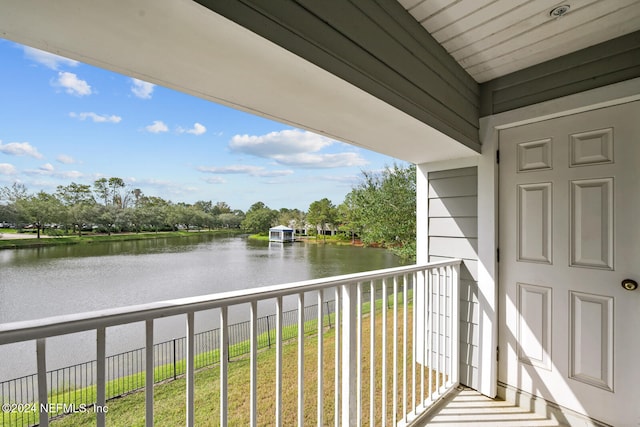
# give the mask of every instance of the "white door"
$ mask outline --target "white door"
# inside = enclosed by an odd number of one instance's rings
[[[640,101],[520,126],[500,131],[500,288],[499,381],[600,421],[617,426],[640,426],[640,290],[627,290],[621,285],[625,279],[640,280]]]

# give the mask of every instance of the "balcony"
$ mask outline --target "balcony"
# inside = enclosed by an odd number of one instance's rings
[[[458,312],[459,260],[388,269],[234,292],[225,293],[0,325],[0,345],[36,340],[37,373],[29,380],[20,381],[20,394],[16,384],[0,388],[3,405],[16,405],[16,410],[3,411],[3,425],[48,425],[51,417],[64,410],[64,404],[92,408],[97,426],[104,426],[109,414],[100,408],[108,408],[113,380],[138,373],[145,398],[145,423],[150,427],[154,422],[154,377],[167,363],[154,339],[154,320],[170,316],[181,316],[185,324],[186,336],[180,345],[173,343],[173,376],[185,377],[184,418],[187,425],[197,424],[195,372],[201,368],[203,354],[215,352],[218,356],[212,369],[217,370],[218,402],[209,402],[221,425],[233,424],[230,395],[233,387],[247,387],[248,413],[243,414],[251,426],[267,422],[276,425],[355,425],[368,424],[415,425],[428,408],[458,386]],[[82,403],[76,395],[78,387],[69,386],[69,378],[61,380],[47,371],[47,341],[49,337],[95,330],[96,360],[87,367],[82,389],[91,391]],[[120,375],[112,369],[113,357],[106,354],[106,331],[110,328],[144,321],[146,342],[137,365],[126,359]],[[212,310],[220,321],[215,339],[205,346],[195,327],[195,313]],[[230,365],[236,363],[232,353],[241,342],[247,344],[248,386],[229,380]],[[228,311],[236,306],[246,307],[249,322],[243,334],[232,333]],[[284,371],[284,352],[295,347],[296,359],[295,387],[284,386],[283,378],[294,375],[290,370]],[[275,353],[272,366],[265,366],[264,359],[259,359],[266,338]],[[283,308],[291,300],[298,306],[296,317],[292,321]],[[258,384],[267,375],[272,392],[258,394]],[[24,421],[27,414],[18,412],[20,404],[30,404],[31,420]],[[258,305],[274,311],[265,319],[258,317]],[[287,406],[296,408],[295,414],[283,412],[283,402],[293,397]],[[264,401],[269,401],[270,414],[258,409]],[[64,385],[69,388],[66,401],[59,396]],[[23,393],[30,382],[33,393]],[[175,372],[178,359],[183,369]],[[312,358],[313,369],[304,361]],[[307,308],[314,303],[316,307],[313,313]]]

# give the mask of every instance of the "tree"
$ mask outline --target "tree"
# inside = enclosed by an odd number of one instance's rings
[[[363,243],[368,244],[377,243],[389,248],[404,258],[415,258],[416,242],[416,169],[414,165],[402,167],[395,164],[381,172],[362,172],[363,178],[362,182],[348,194],[348,201],[351,206],[348,218],[351,222],[351,227],[360,230]]]
[[[18,210],[25,219],[37,229],[37,238],[39,239],[41,235],[41,230],[48,224],[53,224],[59,221],[62,215],[62,204],[55,196],[42,191],[34,195],[24,198],[17,201]]]
[[[268,232],[268,230],[275,222],[277,218],[278,212],[269,208],[262,202],[257,202],[252,205],[246,213],[245,217],[241,224],[241,228],[250,232],[259,233],[264,232]]]
[[[96,203],[89,185],[73,183],[66,186],[58,186],[56,192],[57,196],[61,201],[64,206],[64,220],[66,224],[71,224],[74,230],[78,229],[78,235],[82,237],[82,230],[84,225],[93,222],[96,215],[95,207]]]
[[[326,239],[325,228],[328,224],[334,226],[337,218],[337,209],[329,199],[324,198],[320,200],[312,202],[307,213],[306,219],[309,223],[314,225],[322,230],[323,238]]]
[[[20,220],[20,217],[17,204],[18,201],[26,198],[28,194],[27,187],[23,184],[15,182],[11,187],[0,187],[0,202],[5,202],[0,204],[0,221],[6,221],[16,223]]]

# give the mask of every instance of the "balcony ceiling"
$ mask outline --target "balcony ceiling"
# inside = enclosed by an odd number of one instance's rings
[[[482,83],[537,64],[640,30],[640,1],[636,0],[469,0],[398,0],[402,5],[447,51],[477,82]],[[550,11],[561,5],[569,5],[568,13],[559,18],[550,17]]]
[[[321,18],[325,6],[312,0],[277,3],[246,0],[235,2],[176,0],[159,2],[155,0],[117,1],[87,0],[0,0],[0,37],[167,87],[414,163],[418,163],[470,156],[481,150],[476,132],[467,132],[464,140],[456,136],[457,105],[448,100],[430,100],[430,88],[411,81],[375,54],[375,46],[361,46],[368,33],[344,20],[340,29]],[[399,4],[389,1],[349,3],[352,13],[360,13],[367,20],[365,9],[375,7],[380,22],[392,23],[399,32],[412,18],[404,12],[403,7],[448,51],[473,78],[466,83],[467,99],[477,107],[478,96],[474,81],[482,82],[577,50],[640,29],[640,0],[566,0],[572,9],[561,19],[549,18],[549,10],[559,4],[544,0],[400,0]],[[384,90],[394,86],[378,76],[389,75],[407,89],[393,94],[398,102],[394,103],[326,70],[316,62],[301,58],[307,46],[314,46],[324,53],[321,43],[327,34],[326,40],[344,40],[361,49],[356,57],[378,61],[380,74],[374,75],[369,68],[349,63],[349,54],[329,58],[336,63],[347,64],[349,73],[357,72]],[[287,49],[259,35],[262,7],[272,9],[297,7],[312,17],[316,39],[296,39],[293,43],[306,42],[301,50]],[[419,79],[430,79],[410,65],[420,60],[420,66],[431,66],[428,59],[412,57],[420,42],[430,38],[417,24],[396,40],[391,33],[385,41],[413,44],[402,53],[399,64]],[[238,9],[249,4],[256,13],[257,28],[250,30],[214,11],[225,7]],[[430,107],[449,108],[450,119],[440,120]],[[477,127],[478,113],[466,112],[466,123]],[[282,25],[285,33],[300,36],[299,28]],[[340,3],[328,2],[325,8],[339,14]],[[279,25],[278,16],[270,16],[269,25]],[[458,82],[469,77],[459,72]],[[436,70],[434,76],[450,77]],[[386,34],[383,25],[376,35]],[[451,79],[444,86],[457,86]],[[391,8],[392,17],[382,15]],[[392,47],[386,53],[399,51]]]

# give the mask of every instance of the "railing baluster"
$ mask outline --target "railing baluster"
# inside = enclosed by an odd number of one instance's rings
[[[370,346],[369,350],[370,354],[370,383],[369,387],[370,395],[370,409],[369,413],[370,421],[370,426],[374,426],[375,422],[375,381],[376,377],[375,360],[375,316],[375,282],[371,280],[370,285]],[[382,329],[382,334],[384,334],[384,329]]]
[[[282,339],[282,326],[283,298],[280,296],[276,298],[276,370],[275,411],[275,424],[277,427],[281,427],[283,422],[282,417]]]
[[[257,424],[257,349],[258,345],[257,340],[257,301],[252,301],[250,304],[250,314],[251,318],[250,323],[250,425],[255,427]]]
[[[446,299],[447,303],[447,311],[448,317],[447,321],[448,357],[447,377],[446,386],[450,387],[452,383],[453,359],[453,343],[452,339],[453,333],[453,303],[452,299],[454,283],[453,282],[453,270],[450,266],[446,268],[447,278],[446,295],[449,295]]]
[[[404,274],[403,281],[403,358],[402,356],[403,364],[403,407],[402,412],[405,417],[409,412],[407,398],[408,390],[407,359],[408,353],[407,349],[408,343],[408,335],[407,331],[408,323],[408,275]]]
[[[398,389],[397,379],[398,371],[398,329],[398,277],[394,275],[393,282],[393,363],[393,380],[392,385],[393,401],[392,425],[396,425],[397,423],[398,397],[397,399]]]
[[[356,359],[357,355],[355,342],[357,334],[356,320],[357,314],[357,305],[356,288],[351,284],[341,285],[342,293],[342,317],[343,331],[341,339],[342,353],[342,387],[341,412],[342,426],[353,426],[357,419],[356,408],[357,410],[356,399],[357,394],[356,389],[357,386],[356,375],[357,364]]]
[[[154,339],[154,322],[152,319],[145,322],[146,326],[145,368],[145,423],[147,427],[152,427],[154,423],[154,391],[153,387],[154,383],[154,347],[153,343]]]
[[[429,273],[425,272],[420,272],[420,282],[423,290],[422,293],[424,303],[422,311],[422,341],[423,345],[422,352],[422,359],[420,362],[420,406],[424,405],[425,393],[425,386],[424,373],[425,365],[427,365],[429,360],[429,341],[431,328],[429,326],[429,309],[430,305],[429,303],[431,294],[429,288]],[[426,386],[430,387],[431,381],[431,374],[429,374],[429,384]],[[430,368],[428,372],[432,372]]]
[[[323,290],[318,290],[317,297],[317,315],[318,313],[317,321],[317,336],[318,344],[317,367],[318,374],[317,375],[317,421],[318,427],[322,427],[324,425],[323,420],[323,394],[324,390],[323,375],[324,350],[323,329]]]
[[[381,406],[381,418],[384,426],[386,424],[387,414],[387,339],[387,321],[388,301],[387,278],[382,279],[382,324],[381,328],[382,332],[382,339],[381,376],[382,374],[381,395],[382,399]]]
[[[38,390],[39,412],[39,425],[45,427],[49,425],[48,413],[47,409],[48,405],[48,395],[46,373],[46,338],[36,340],[37,373],[38,379]]]
[[[357,385],[356,392],[356,426],[362,426],[362,289],[363,285],[362,281],[357,283],[356,300],[356,328],[357,332],[356,339],[356,381]]]
[[[190,427],[194,425],[194,375],[195,371],[194,362],[194,332],[194,312],[187,313],[186,332],[186,344],[187,348],[186,363],[186,425]]]
[[[96,422],[98,427],[104,427],[106,423],[106,413],[104,409],[106,406],[106,349],[106,331],[104,327],[96,329],[96,339],[97,343],[96,360],[97,373],[96,382],[96,404],[99,409],[96,414],[97,418]]]
[[[451,357],[452,361],[451,377],[452,376],[451,386],[457,386],[459,379],[459,300],[459,279],[460,275],[459,271],[460,267],[458,263],[457,265],[452,266],[452,272],[451,279],[452,285],[451,302],[452,306],[451,313],[451,324],[452,322],[451,331],[452,353]]]
[[[335,427],[340,427],[340,388],[341,390],[340,379],[341,360],[340,356],[341,346],[341,312],[342,310],[341,305],[340,288],[335,286],[334,295],[334,311],[335,315],[334,320],[334,345],[335,349],[334,360],[335,367],[334,374],[334,423]]]
[[[298,427],[304,427],[304,317],[304,293],[299,293],[298,296]]]
[[[434,291],[435,271],[430,268],[427,283],[427,292],[428,298],[427,309],[428,321],[427,319],[428,329],[428,338],[425,340],[427,344],[427,356],[425,362],[426,364],[428,361],[428,399],[430,400],[432,395],[434,379],[433,377],[434,373],[435,356],[434,349],[435,334],[434,325]]]
[[[413,414],[417,416],[417,383],[416,374],[417,350],[417,318],[418,298],[420,294],[418,291],[417,280],[417,272],[413,272],[413,294],[412,335],[412,406]]]
[[[228,308],[224,306],[220,308],[220,348],[219,350],[220,358],[220,423],[221,427],[226,427],[228,422],[228,361],[229,357],[228,340]]]

